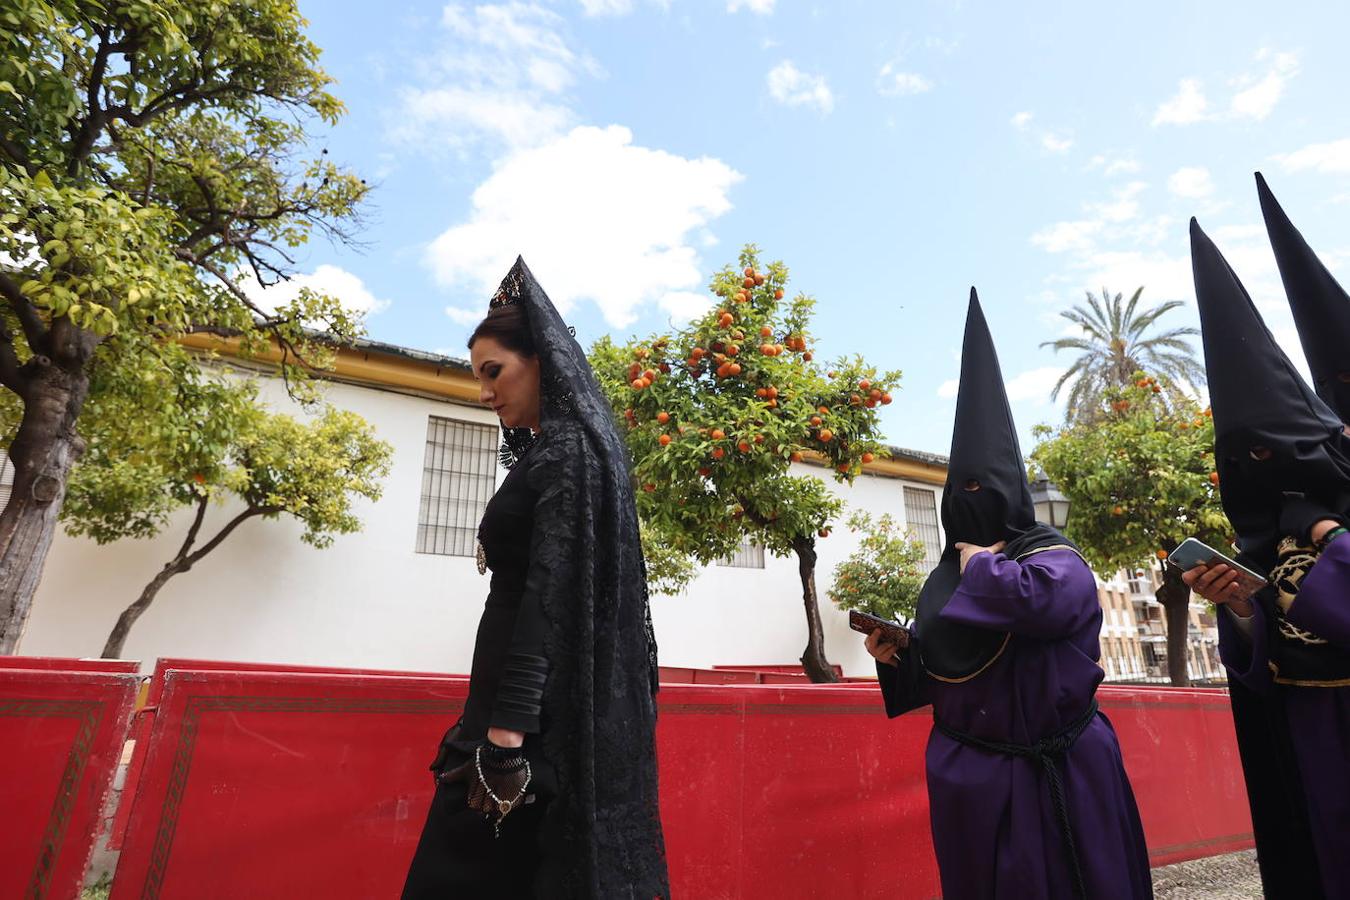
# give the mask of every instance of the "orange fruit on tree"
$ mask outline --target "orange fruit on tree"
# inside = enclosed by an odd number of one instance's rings
[[[740,451],[744,453],[749,452],[751,448],[751,444],[744,440],[738,441],[737,447]]]
[[[793,451],[789,457],[791,462],[798,462],[802,461],[803,457],[802,453],[799,451]]]
[[[1217,485],[1219,484],[1219,475],[1216,471],[1212,471],[1209,475],[1209,479],[1212,484]]]
[[[698,469],[698,474],[702,477],[708,477],[711,473],[711,469],[706,467],[702,467]]]
[[[765,277],[762,273],[757,273],[752,276],[755,285],[758,286],[763,285],[765,281]]]
[[[772,385],[766,388],[767,396],[771,398],[777,398],[779,394],[778,389]]]
[[[740,350],[738,345],[734,344],[729,344],[726,349],[726,354],[729,356],[735,356],[739,354]]]
[[[865,464],[873,462],[875,458],[874,454],[870,452],[864,452],[861,457],[861,461]]]
[[[809,423],[813,426],[818,427],[824,422],[819,416],[812,416]]]
[[[636,391],[641,391],[645,386],[642,379],[639,378],[632,381],[630,386]]]
[[[732,376],[736,376],[742,373],[742,367],[737,363],[732,363],[728,365],[729,374]]]
[[[643,490],[649,493],[656,491],[656,485],[652,483],[647,483],[643,485]]]
[[[670,444],[672,440],[671,435],[667,434],[662,434],[659,438],[659,444],[664,447]]]
[[[759,349],[762,355],[769,356],[773,356],[773,349],[772,345],[765,343],[767,344],[761,344]]]
[[[660,411],[656,417],[658,422],[663,425],[669,422],[670,418],[669,412],[664,411]]]
[[[837,470],[842,473],[848,473],[850,470],[850,465],[847,463],[842,463],[837,466]]]
[[[761,327],[760,331],[760,335],[764,337],[768,337],[772,335],[772,328],[766,325]]]
[[[746,267],[743,272],[744,276],[753,278],[756,273],[753,267]]]
[[[655,381],[657,374],[653,369],[646,369],[643,374],[643,378],[649,381]]]
[[[725,453],[724,449],[720,447],[713,449],[711,456],[718,461],[724,457]]]
[[[762,444],[766,438],[761,434],[757,434],[754,438],[754,443],[758,444]]]
[[[1113,508],[1112,513],[1113,515],[1118,516],[1123,515],[1124,511],[1122,506],[1117,505]]]
[[[756,396],[762,398],[767,398],[767,390],[763,387],[756,389]]]
[[[1167,551],[1160,549],[1156,553],[1156,557],[1161,560],[1166,560],[1167,556],[1168,556]]]
[[[830,530],[827,528],[823,528],[818,531],[818,536],[821,538],[827,538],[830,534]]]
[[[850,404],[856,406],[861,404],[861,398],[859,394],[854,393],[850,395]]]
[[[822,407],[818,407],[818,412],[823,415],[829,414],[829,408],[824,406],[820,406]]]
[[[774,295],[774,300],[781,300],[784,295],[784,290],[780,288],[775,290]]]
[[[755,279],[750,276],[746,276],[743,281],[743,287],[747,289],[751,288],[755,286]]]
[[[869,379],[864,379],[859,382],[859,389],[866,392],[871,388],[871,383]]]
[[[888,393],[883,393],[880,399],[881,405],[886,405],[892,402],[892,396]]]
[[[821,441],[827,443],[833,439],[833,432],[829,429],[821,429],[818,436]]]
[[[827,373],[827,377],[833,380],[836,376],[836,372],[834,371],[828,371]]]
[[[748,295],[743,291],[738,291],[734,296],[735,301],[738,303],[744,303],[748,302]]]
[[[706,350],[704,348],[695,346],[691,351],[691,357],[695,359],[701,359],[706,354]]]
[[[803,354],[803,360],[807,362],[811,362],[813,358],[813,354],[808,351]]]
[[[767,403],[768,408],[778,408],[778,403],[777,399],[770,398]]]
[[[714,428],[708,436],[713,440],[721,440],[725,438],[725,432],[719,428]]]
[[[869,395],[872,399],[876,400],[880,400],[882,396],[882,392],[878,389],[874,388],[869,391]]]

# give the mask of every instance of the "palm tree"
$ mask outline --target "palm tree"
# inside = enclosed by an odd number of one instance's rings
[[[1197,386],[1204,384],[1205,372],[1186,337],[1199,334],[1198,329],[1191,327],[1174,328],[1151,336],[1146,334],[1164,314],[1183,305],[1182,301],[1172,300],[1141,312],[1137,311],[1143,289],[1141,285],[1126,302],[1120,292],[1112,297],[1104,287],[1099,298],[1087,291],[1086,302],[1061,312],[1060,316],[1078,326],[1084,333],[1082,337],[1067,337],[1041,343],[1056,350],[1078,350],[1080,355],[1054,385],[1051,397],[1056,400],[1066,384],[1072,381],[1066,407],[1066,420],[1088,422],[1104,414],[1101,399],[1106,390],[1129,386],[1138,371],[1161,377],[1170,401],[1185,396],[1182,385]]]

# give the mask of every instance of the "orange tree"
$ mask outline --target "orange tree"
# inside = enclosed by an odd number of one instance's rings
[[[637,506],[650,538],[707,565],[728,556],[747,540],[759,543],[775,556],[797,556],[809,637],[800,661],[813,681],[836,680],[825,655],[815,580],[816,539],[826,537],[844,505],[821,478],[793,468],[793,462],[820,462],[837,482],[851,482],[864,464],[885,453],[878,436],[877,407],[889,403],[901,373],[878,373],[859,357],[841,358],[827,367],[815,362],[808,331],[815,300],[803,294],[786,300],[788,270],[780,261],[762,266],[755,246],[747,245],[736,266],[727,266],[710,279],[716,306],[678,331],[617,344],[604,337],[592,348],[591,363],[624,429],[638,487]]]
[[[1101,574],[1140,566],[1146,558],[1159,567],[1162,581],[1156,595],[1166,614],[1169,677],[1174,685],[1188,685],[1186,653],[1190,593],[1177,571],[1162,561],[1183,539],[1193,536],[1220,550],[1232,544],[1232,530],[1221,508],[1213,452],[1213,429],[1209,411],[1183,396],[1180,403],[1160,380],[1139,373],[1127,387],[1107,390],[1097,399],[1103,409],[1091,424],[1068,424],[1056,432],[1042,425],[1035,430],[1040,441],[1031,456],[1032,465],[1056,483],[1072,504],[1066,535],[1080,546],[1089,563]]]

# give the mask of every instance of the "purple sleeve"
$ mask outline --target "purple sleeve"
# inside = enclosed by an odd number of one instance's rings
[[[1249,634],[1244,634],[1234,621],[1234,614],[1229,610],[1220,608],[1216,617],[1219,635],[1219,652],[1221,660],[1235,678],[1252,690],[1263,692],[1271,690],[1273,683],[1269,665],[1268,635],[1265,614],[1259,603],[1253,602],[1253,615],[1250,619]]]
[[[1027,558],[1021,564],[1001,554],[981,553],[971,558],[956,590],[941,613],[942,617],[964,624],[1045,639],[1064,638],[1078,633],[1101,615],[1095,580],[1089,567],[1072,550],[1047,550]]]
[[[1309,631],[1341,648],[1350,649],[1350,536],[1341,536],[1330,543],[1303,580],[1296,598],[1287,613],[1287,618],[1292,624]]]

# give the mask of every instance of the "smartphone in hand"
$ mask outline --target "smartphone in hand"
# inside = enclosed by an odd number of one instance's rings
[[[878,628],[882,630],[881,642],[895,644],[899,649],[908,648],[910,635],[909,631],[896,623],[881,618],[859,610],[849,610],[849,622],[850,628],[865,635],[869,635]]]
[[[1184,572],[1199,565],[1214,565],[1222,563],[1238,574],[1236,599],[1246,600],[1268,585],[1268,578],[1260,573],[1237,562],[1197,539],[1193,537],[1185,540],[1168,556],[1167,562]]]

